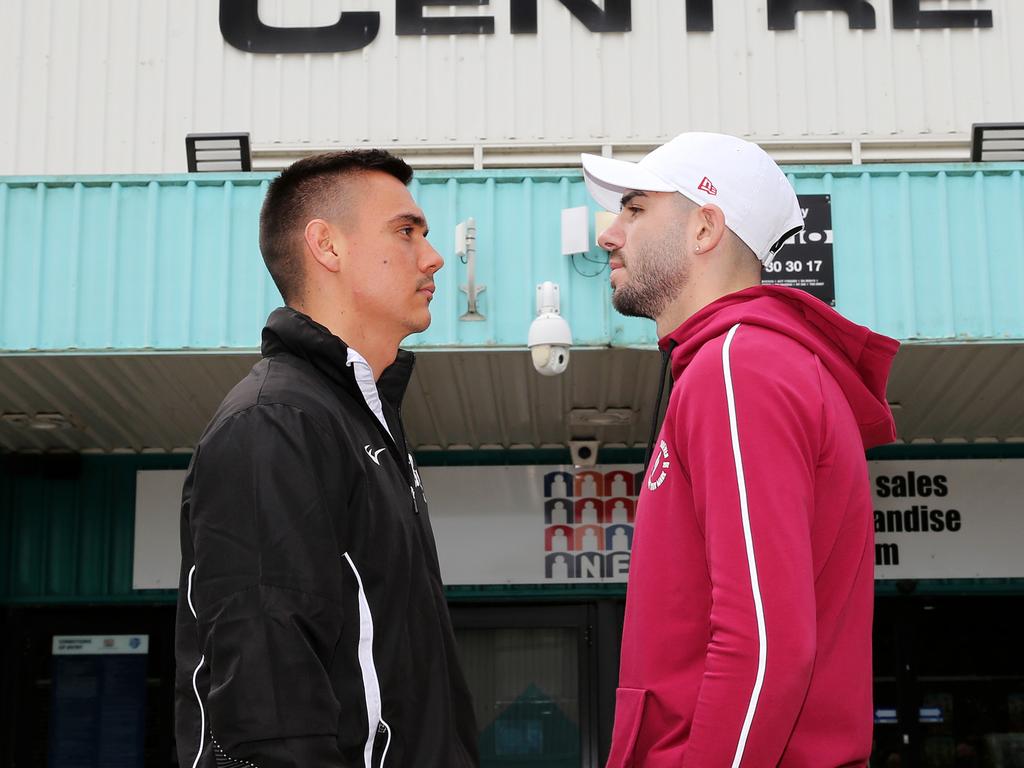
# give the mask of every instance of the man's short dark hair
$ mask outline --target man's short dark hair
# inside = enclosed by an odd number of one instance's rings
[[[274,179],[269,186],[260,214],[259,245],[267,268],[286,303],[293,301],[301,293],[303,281],[302,255],[302,234],[307,223],[314,218],[329,218],[347,213],[346,208],[351,206],[337,183],[346,177],[373,171],[387,173],[407,185],[413,177],[413,169],[401,159],[384,150],[367,149],[316,154],[295,162]]]

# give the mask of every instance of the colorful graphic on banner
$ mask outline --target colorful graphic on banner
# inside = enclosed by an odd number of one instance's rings
[[[625,580],[628,575],[635,519],[636,499],[643,474],[621,468],[568,471],[560,468],[543,475],[544,567],[544,581],[603,580]]]

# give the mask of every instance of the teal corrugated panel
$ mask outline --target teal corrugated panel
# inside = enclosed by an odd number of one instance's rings
[[[232,178],[135,177],[29,180],[9,180],[0,186],[0,348],[13,351],[254,348],[259,342],[259,329],[269,310],[281,302],[259,256],[256,224],[267,180],[257,175]]]
[[[997,335],[1021,325],[1021,316],[1024,311],[1024,171],[1019,170],[1014,173],[983,177],[978,183],[984,190],[984,202],[977,214],[980,219],[979,226],[985,231],[990,267],[988,273],[991,289],[992,324]]]
[[[9,180],[0,185],[0,351],[254,349],[266,314],[281,301],[259,257],[257,224],[260,205],[271,176],[266,174]],[[837,308],[849,317],[900,339],[1024,339],[1024,221],[1021,164],[921,165],[788,167],[787,172],[800,194],[830,194],[833,220]],[[560,283],[563,309],[579,345],[650,345],[656,341],[652,322],[620,316],[611,309],[607,269],[595,261],[560,255],[560,210],[590,203],[578,171],[419,172],[410,189],[430,220],[432,242],[446,259],[432,308],[433,324],[427,332],[409,340],[409,346],[471,347],[496,346],[522,347],[535,310],[535,286],[545,279]],[[477,283],[487,287],[478,299],[483,322],[464,322],[466,266],[453,256],[453,227],[470,216],[477,224]],[[603,255],[593,242],[587,255],[598,262]]]
[[[578,257],[573,261],[560,253],[561,209],[590,204],[579,174],[554,172],[508,172],[447,177],[425,174],[413,182],[411,191],[428,216],[431,228],[430,240],[446,259],[446,265],[436,278],[439,288],[432,306],[433,324],[415,340],[417,345],[523,346],[528,326],[535,314],[536,284],[548,279],[560,284],[562,306],[578,344],[608,344],[609,317],[607,267]],[[466,311],[466,266],[453,256],[453,231],[457,223],[473,217],[477,228],[477,283],[487,288],[478,298],[478,310],[486,319],[481,322],[463,322],[458,319]],[[600,260],[599,248],[592,244],[589,257]]]

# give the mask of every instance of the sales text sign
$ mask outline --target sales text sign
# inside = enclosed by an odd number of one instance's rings
[[[951,460],[947,461],[896,461],[872,462],[869,467],[874,501],[875,574],[878,579],[980,578],[1024,578],[1024,464],[1018,460]]]

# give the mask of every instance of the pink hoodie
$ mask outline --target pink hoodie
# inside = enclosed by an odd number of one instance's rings
[[[675,385],[639,500],[628,587],[615,724],[608,767],[800,766],[818,768],[865,765],[871,749],[872,717],[871,638],[874,554],[871,503],[864,449],[894,440],[895,428],[885,397],[886,380],[898,343],[848,321],[823,303],[798,290],[759,286],[726,296],[701,310],[660,343],[670,349]]]

